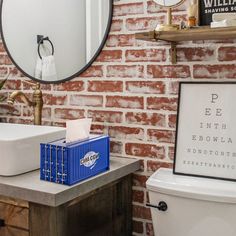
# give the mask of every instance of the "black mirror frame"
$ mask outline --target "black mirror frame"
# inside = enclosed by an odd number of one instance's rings
[[[3,2],[4,0],[0,0],[1,1],[0,6],[0,33],[4,47],[6,51],[12,62],[21,73],[27,77],[37,82],[44,84],[57,84],[65,82],[77,77],[87,70],[92,64],[94,62],[101,52],[106,42],[111,28],[113,13],[113,0],[109,0],[110,4],[109,9],[109,15],[107,27],[102,41],[98,49],[94,55],[88,63],[78,72],[64,79],[63,79],[56,81],[45,81],[37,79],[30,75],[25,72],[15,61],[11,55],[8,48],[3,34],[2,17],[2,12]]]

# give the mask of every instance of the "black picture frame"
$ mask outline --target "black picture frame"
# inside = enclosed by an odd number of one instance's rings
[[[230,4],[227,2],[226,1],[226,5],[222,6],[222,5],[220,2],[208,0],[196,0],[198,1],[198,5],[199,17],[198,22],[200,26],[208,26],[211,24],[212,20],[212,14],[215,13],[229,13],[236,12],[236,5],[234,4]],[[221,5],[218,5],[219,4]]]
[[[232,144],[236,141],[236,126],[234,123],[236,116],[236,109],[229,109],[234,107],[234,103],[228,108],[224,106],[232,96],[236,98],[236,82],[180,82],[179,89],[179,96],[177,114],[176,132],[175,141],[175,152],[174,157],[173,174],[180,175],[197,177],[215,179],[232,181],[236,181],[236,145]],[[228,139],[232,140],[226,145],[217,143],[213,143],[213,138],[212,134],[217,135],[217,130],[211,133],[210,129],[206,130],[206,124],[201,125],[197,123],[200,119],[196,115],[201,107],[204,109],[209,108],[203,112],[210,111],[209,103],[202,104],[203,99],[207,95],[203,93],[208,90],[219,97],[224,96],[220,104],[218,112],[222,112],[221,121],[225,128],[223,131],[223,140]],[[209,136],[210,141],[205,143],[201,146],[199,143],[201,131],[195,141],[195,134],[191,133],[194,129],[195,125],[188,127],[189,122],[181,121],[185,114],[182,114],[189,108],[192,110],[188,113],[187,118],[200,127],[204,134],[207,132],[207,136],[205,138]],[[192,104],[189,95],[196,97],[197,104]],[[211,118],[204,117],[204,122],[211,122]],[[187,92],[182,91],[189,86],[193,88]],[[188,137],[183,137],[182,134],[184,134],[183,129],[185,129]],[[220,159],[216,159],[216,150],[218,155],[222,155]],[[217,122],[214,115],[212,116],[212,122]],[[212,108],[216,109],[216,104],[211,103]],[[215,148],[210,156],[211,146]],[[199,88],[202,88],[205,87],[204,91],[199,92]],[[224,150],[219,151],[222,147],[229,148]],[[206,115],[208,113],[201,113],[200,116]],[[185,153],[182,157],[181,155],[183,149]],[[201,147],[202,154],[198,153]],[[208,153],[203,153],[206,149]],[[187,108],[183,109],[188,103]],[[180,143],[179,141],[181,137],[182,141]],[[197,151],[194,153],[193,148]],[[195,95],[191,95],[195,91]],[[218,92],[222,90],[222,94]],[[235,136],[230,136],[235,133]],[[193,140],[189,141],[191,137]],[[186,139],[187,141],[188,145],[186,145]],[[184,105],[184,99],[186,100]]]

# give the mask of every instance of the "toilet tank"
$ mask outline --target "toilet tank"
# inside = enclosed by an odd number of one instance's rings
[[[170,169],[161,168],[150,177],[146,183],[149,194],[149,201],[154,207],[151,207],[151,211],[155,236],[236,236],[236,183],[234,182],[196,177],[174,175]],[[163,211],[155,208],[161,202],[165,202],[167,205],[167,210]]]

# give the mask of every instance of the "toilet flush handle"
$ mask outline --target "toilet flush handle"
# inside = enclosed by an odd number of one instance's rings
[[[146,205],[147,207],[151,207],[156,208],[161,211],[167,211],[168,207],[166,203],[167,202],[161,201],[160,201],[158,205],[157,207],[157,205],[153,205],[148,203]]]

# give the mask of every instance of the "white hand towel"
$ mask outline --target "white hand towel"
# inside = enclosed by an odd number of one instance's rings
[[[35,70],[35,78],[40,79],[41,81],[42,77],[42,61],[39,56],[37,59]]]
[[[57,80],[57,75],[56,71],[55,60],[53,55],[49,55],[51,56],[42,57],[42,80],[47,81],[53,81]]]

